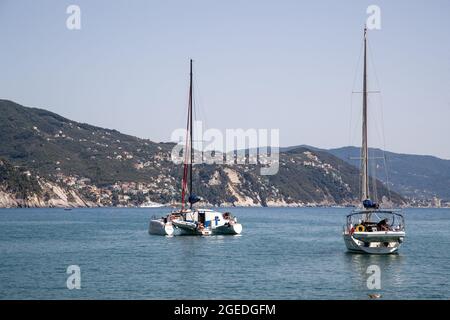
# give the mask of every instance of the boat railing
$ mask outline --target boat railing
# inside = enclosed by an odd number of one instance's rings
[[[348,221],[347,222],[347,223],[343,225],[343,232],[346,234],[351,233],[351,229],[357,226],[358,225],[363,225],[366,229],[368,231],[381,231],[378,228],[377,223],[375,222],[353,221],[352,220]],[[388,225],[388,231],[405,231],[405,226],[403,217],[401,217],[402,219],[398,221],[392,221],[392,223]]]
[[[382,213],[389,214],[398,215],[402,216],[402,211],[404,210],[398,209],[354,209],[356,210],[352,210],[350,214],[348,216],[356,215],[360,214],[377,213]]]

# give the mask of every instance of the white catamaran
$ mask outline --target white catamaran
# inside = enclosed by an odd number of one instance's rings
[[[193,205],[202,199],[193,193],[192,167],[194,162],[193,133],[193,83],[192,60],[190,60],[190,81],[187,128],[187,133],[184,157],[184,166],[182,184],[181,209],[176,210],[165,216],[160,218],[153,217],[150,222],[149,229],[149,234],[164,235],[170,236],[173,235],[199,235],[228,234],[234,235],[242,233],[242,225],[228,212],[223,213],[207,209],[194,209]],[[189,201],[189,208],[187,208],[185,198],[189,191],[188,203]]]
[[[405,222],[401,210],[389,209],[380,209],[379,205],[371,200],[369,189],[369,180],[368,163],[369,157],[368,150],[367,93],[367,27],[364,30],[364,55],[363,88],[363,106],[362,137],[361,160],[361,173],[362,207],[347,215],[347,221],[343,231],[343,236],[347,249],[352,252],[356,252],[374,254],[389,254],[397,252],[405,237]]]

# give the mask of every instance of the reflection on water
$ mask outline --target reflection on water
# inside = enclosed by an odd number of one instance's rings
[[[368,266],[375,265],[379,267],[381,272],[381,293],[385,289],[402,286],[406,280],[404,267],[406,260],[402,254],[380,255],[372,255],[346,252],[344,256],[345,266],[346,271],[352,274],[357,290],[367,291],[369,294],[372,291],[367,288],[366,284],[367,278],[371,275],[367,272]]]

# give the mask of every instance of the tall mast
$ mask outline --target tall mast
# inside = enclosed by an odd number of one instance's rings
[[[368,139],[367,116],[367,26],[364,29],[364,60],[363,83],[363,108],[362,131],[361,166],[362,182],[362,200],[370,199],[369,192],[369,188],[368,165]]]
[[[190,125],[190,154],[189,177],[189,195],[191,196],[193,195],[192,184],[192,168],[194,160],[193,145],[193,109],[193,70],[192,72],[193,61],[194,60],[190,59],[190,80],[189,99],[189,103]],[[192,208],[192,204],[191,202],[191,206]]]

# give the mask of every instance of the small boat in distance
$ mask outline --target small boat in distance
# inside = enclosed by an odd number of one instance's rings
[[[139,207],[142,208],[157,208],[164,207],[164,205],[162,204],[150,201],[142,203]]]
[[[149,229],[149,234],[160,235],[174,236],[181,235],[201,235],[206,236],[216,234],[227,234],[236,235],[242,233],[242,225],[237,222],[237,219],[228,212],[222,213],[217,211],[206,209],[194,209],[193,205],[202,199],[193,193],[193,183],[192,174],[194,159],[193,136],[193,83],[192,60],[190,60],[190,81],[186,143],[184,153],[184,166],[182,184],[181,208],[173,211],[169,214],[160,218],[154,217],[150,220]],[[188,201],[189,208],[186,207],[186,196],[189,191]]]
[[[405,237],[405,221],[400,209],[380,209],[380,205],[376,203],[370,198],[368,164],[369,157],[368,150],[368,142],[367,91],[367,27],[364,31],[363,101],[362,137],[361,160],[361,173],[362,207],[356,210],[347,215],[347,221],[343,228],[343,236],[347,249],[352,252],[375,254],[389,254],[397,252]]]

